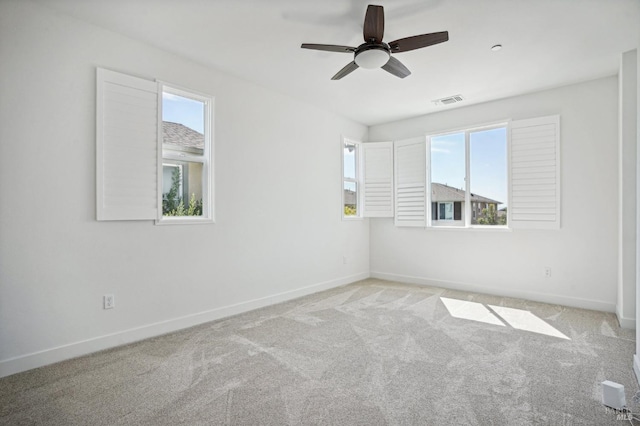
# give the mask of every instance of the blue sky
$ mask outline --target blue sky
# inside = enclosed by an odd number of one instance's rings
[[[169,93],[163,92],[163,96],[162,117],[163,121],[168,121],[182,124],[201,133],[204,133],[204,105],[202,102],[190,99]]]

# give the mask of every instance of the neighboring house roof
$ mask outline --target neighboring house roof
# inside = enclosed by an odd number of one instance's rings
[[[180,147],[204,149],[204,135],[190,128],[178,123],[163,121],[163,143]]]
[[[432,193],[432,202],[448,202],[465,201],[465,191],[443,184],[437,183],[431,183]],[[501,204],[503,203],[486,197],[471,193],[470,195],[471,201],[489,203]]]
[[[454,202],[458,201],[465,202],[465,191],[451,187],[450,186],[438,183],[432,183],[432,202]],[[344,203],[348,205],[356,205],[356,192],[346,189],[344,191]],[[502,202],[472,193],[471,196],[471,201],[489,203],[502,204]]]

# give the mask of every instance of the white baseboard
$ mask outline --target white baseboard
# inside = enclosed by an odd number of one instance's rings
[[[467,283],[429,279],[429,278],[409,276],[375,271],[371,271],[370,277],[406,283],[438,287],[455,290],[465,291],[488,294],[499,296],[517,298],[540,302],[593,310],[608,312],[615,312],[616,304],[599,301],[544,293],[535,292],[506,288],[502,288],[488,287]]]
[[[640,386],[640,359],[637,354],[634,354],[633,359],[633,368],[636,378],[636,380]]]
[[[617,305],[616,308],[615,312],[619,323],[622,329],[623,328],[628,329],[635,330],[636,326],[636,322],[635,318],[624,317]]]
[[[117,332],[20,356],[0,361],[0,377],[4,377],[21,372],[106,349],[176,331],[204,323],[264,307],[355,282],[369,277],[368,271],[357,274],[315,284],[301,288],[210,310]]]
[[[636,328],[636,323],[635,319],[622,317],[618,315],[617,316],[618,320],[621,327],[622,328],[626,329],[635,330]]]

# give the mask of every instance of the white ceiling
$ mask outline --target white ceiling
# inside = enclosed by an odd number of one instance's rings
[[[617,74],[620,53],[638,47],[640,39],[640,0],[324,0],[35,0],[73,16],[302,100],[369,125],[435,112],[456,106],[435,106],[431,100],[461,93],[465,98],[461,106],[610,75]],[[384,42],[419,34],[448,30],[450,39],[447,43],[394,55],[413,72],[408,78],[400,79],[382,70],[357,70],[339,81],[330,81],[331,77],[352,59],[352,54],[314,51],[299,48],[301,43],[313,43],[357,46],[363,42],[362,27],[367,4],[384,5],[386,18]],[[494,52],[489,49],[497,43],[504,45],[502,51]]]

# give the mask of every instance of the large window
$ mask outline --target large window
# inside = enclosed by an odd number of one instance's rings
[[[359,161],[360,149],[360,143],[347,139],[343,139],[342,144],[343,175],[342,184],[342,210],[343,218],[360,218],[362,214],[359,201],[360,197]]]
[[[211,98],[171,87],[164,86],[162,93],[162,220],[164,223],[207,220],[211,218],[210,171],[211,134],[210,125]]]
[[[405,227],[469,227],[490,229],[508,226],[512,229],[560,229],[561,222],[560,147],[560,117],[556,115],[511,121],[508,123],[482,126],[451,132],[394,141],[394,209],[395,225]],[[363,167],[367,171],[369,159],[365,156]]]
[[[507,139],[506,124],[486,128],[465,130],[430,137],[430,178],[431,226],[498,226],[507,224],[507,198],[508,188],[507,165]]]

